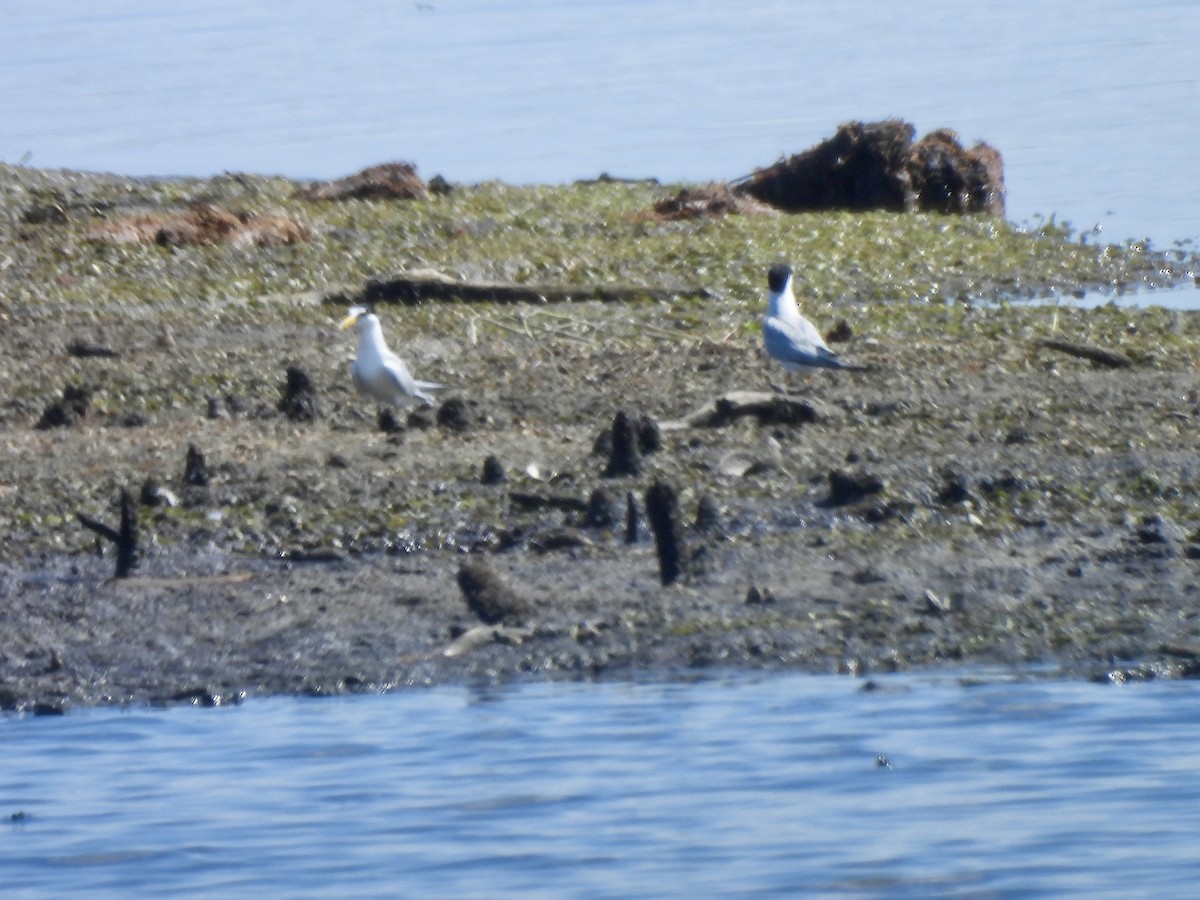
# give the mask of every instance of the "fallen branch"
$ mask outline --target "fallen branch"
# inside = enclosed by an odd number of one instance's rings
[[[137,564],[138,558],[137,544],[138,540],[137,515],[136,504],[128,491],[122,490],[120,494],[120,505],[121,515],[119,528],[115,529],[82,513],[76,513],[78,521],[87,528],[115,544],[117,554],[114,577],[120,579],[126,578]]]
[[[1100,347],[1051,338],[1046,338],[1039,341],[1040,346],[1063,352],[1076,357],[1087,359],[1097,365],[1109,368],[1122,368],[1134,366],[1133,360],[1120,352],[1110,350]]]
[[[813,401],[801,400],[777,393],[746,391],[734,391],[713,399],[703,406],[679,420],[659,423],[662,430],[679,430],[695,427],[721,427],[745,416],[755,416],[762,423],[798,425],[819,422],[826,414],[823,408]]]
[[[435,270],[421,269],[368,281],[354,302],[363,305],[386,303],[410,305],[432,300],[450,300],[471,303],[528,303],[543,304],[597,300],[605,302],[629,302],[637,300],[669,300],[684,296],[709,298],[712,294],[705,288],[680,289],[632,285],[531,285],[506,282],[461,281]],[[347,301],[344,293],[338,292],[327,296],[327,302],[343,304]]]

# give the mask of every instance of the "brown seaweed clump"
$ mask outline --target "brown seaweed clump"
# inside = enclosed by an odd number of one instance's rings
[[[964,149],[955,132],[949,129],[938,129],[925,136],[912,147],[909,165],[910,176],[917,196],[917,208],[923,211],[946,213],[986,212],[999,218],[1005,215],[1005,193],[1002,158],[998,150],[983,142]]]
[[[643,217],[657,221],[683,220],[703,218],[721,218],[729,214],[752,215],[778,215],[778,210],[753,198],[736,192],[723,182],[715,182],[701,187],[683,188],[675,195],[656,202],[652,211]]]
[[[98,224],[88,231],[87,238],[92,241],[119,244],[139,243],[169,246],[207,245],[265,246],[303,242],[310,238],[309,228],[295,219],[277,216],[255,216],[245,213],[235,213],[210,202],[201,201],[193,204],[184,212],[172,214],[142,214]]]
[[[940,128],[914,143],[915,127],[900,119],[872,123],[852,122],[841,125],[834,136],[802,153],[788,157],[737,182],[733,189],[786,212],[842,209],[855,211],[882,210],[901,212],[923,211],[946,213],[986,212],[1003,218],[1005,193],[1002,157],[996,149],[982,142],[965,150],[952,130]]]
[[[391,200],[426,199],[430,193],[428,187],[418,175],[415,165],[405,162],[392,162],[369,167],[357,173],[336,180],[316,183],[297,192],[299,198],[314,201],[339,201],[352,199]]]

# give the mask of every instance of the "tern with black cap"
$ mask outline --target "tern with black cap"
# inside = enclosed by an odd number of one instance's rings
[[[762,323],[764,346],[770,356],[782,364],[787,371],[810,373],[819,369],[837,369],[853,371],[865,371],[867,367],[847,363],[829,348],[813,324],[801,315],[792,290],[792,268],[783,263],[773,266],[768,273],[768,307]]]

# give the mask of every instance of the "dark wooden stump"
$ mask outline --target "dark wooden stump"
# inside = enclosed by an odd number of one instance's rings
[[[604,477],[637,476],[641,470],[641,454],[638,437],[637,422],[622,410],[616,415],[613,423],[610,456],[607,466],[603,473]]]
[[[646,492],[647,517],[654,535],[660,570],[661,581],[664,586],[674,584],[683,574],[684,567],[683,552],[683,529],[680,521],[677,494],[673,487],[663,481],[656,481]]]

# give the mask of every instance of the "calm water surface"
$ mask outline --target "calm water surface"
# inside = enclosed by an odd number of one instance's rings
[[[559,897],[791,895],[1194,897],[1200,878],[1199,692],[1194,684],[1100,685],[1030,680],[886,677],[873,692],[849,677],[783,676],[664,684],[554,684],[505,689],[437,689],[341,699],[264,699],[220,710],[81,711],[59,719],[1,718],[0,814],[25,818],[0,824],[0,889],[5,897],[112,896],[282,896]]]
[[[1053,214],[1083,230],[1100,224],[1108,241],[1150,237],[1162,247],[1200,235],[1200,127],[1199,3],[1189,0],[1007,0],[1003,3],[774,0],[459,0],[257,3],[223,0],[168,5],[143,0],[5,0],[0,6],[0,160],[137,174],[212,174],[224,169],[328,178],[397,157],[459,181],[557,182],[609,173],[692,180],[734,178],[823,140],[843,120],[901,116],[923,131],[951,126],[967,141],[987,140],[1004,153],[1011,219],[1022,223]]]

